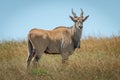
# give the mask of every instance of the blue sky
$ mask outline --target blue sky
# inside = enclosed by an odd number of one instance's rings
[[[90,15],[90,16],[86,22],[84,22],[83,34],[83,38],[85,36],[93,35],[91,36],[107,36],[109,37],[114,34],[115,35],[120,35],[120,4],[119,6],[120,0],[90,0],[92,1],[88,0],[0,0],[0,40],[21,39],[26,39],[27,37],[28,31],[33,28],[37,28],[50,30],[58,26],[72,26],[74,23],[70,20],[69,16],[72,15],[71,12],[72,7],[78,16],[80,15],[80,9],[81,7],[84,11],[84,14],[85,16]]]

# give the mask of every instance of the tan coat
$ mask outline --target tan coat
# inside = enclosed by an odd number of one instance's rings
[[[29,32],[29,36],[28,38],[31,42],[35,50],[38,50],[38,53],[41,54],[45,52],[48,53],[54,53],[52,54],[57,53],[69,53],[69,54],[73,53],[73,52],[75,48],[74,45],[75,45],[74,43],[76,42],[73,42],[73,37],[75,37],[74,35],[73,28],[69,28],[61,27],[62,28],[58,28],[50,31],[50,30],[34,29],[33,29]],[[80,41],[78,40],[77,40],[78,42]]]

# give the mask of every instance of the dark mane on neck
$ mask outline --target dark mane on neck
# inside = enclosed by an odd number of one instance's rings
[[[69,29],[73,27],[72,26],[70,27],[68,27],[60,26],[53,29],[54,30],[61,28],[65,28]]]

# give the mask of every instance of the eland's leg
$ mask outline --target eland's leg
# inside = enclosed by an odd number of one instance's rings
[[[68,64],[69,53],[64,53],[60,56],[62,56],[62,63],[64,64]]]
[[[38,66],[38,62],[44,52],[44,51],[37,50],[36,53],[36,54],[34,58],[33,63],[34,67],[37,67]]]
[[[37,41],[34,41],[35,46],[34,44],[34,46],[36,50],[34,51],[36,52],[34,57],[33,64],[36,68],[38,66],[38,62],[42,55],[46,49],[48,44],[48,40],[44,39],[41,37],[40,37],[35,40]]]
[[[27,69],[28,69],[31,61],[35,54],[35,50],[33,50],[33,52],[29,54],[27,62]]]
[[[37,55],[34,57],[33,63],[34,67],[37,67],[38,66],[38,62],[41,56]]]

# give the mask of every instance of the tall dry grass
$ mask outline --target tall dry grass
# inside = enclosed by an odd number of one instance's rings
[[[62,65],[61,60],[61,56],[59,55],[49,55],[44,54],[40,60],[39,63],[39,67],[37,68],[32,68],[28,71],[26,71],[26,67],[27,51],[27,43],[24,41],[2,41],[0,44],[0,80],[120,80],[120,37],[112,36],[114,37],[109,38],[103,37],[99,38],[93,37],[88,37],[82,40],[81,43],[81,48],[76,50],[73,55],[70,56],[68,65]]]

